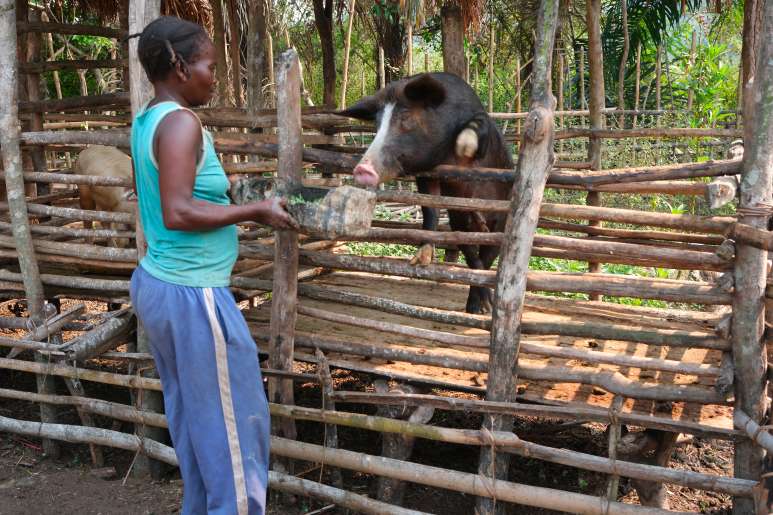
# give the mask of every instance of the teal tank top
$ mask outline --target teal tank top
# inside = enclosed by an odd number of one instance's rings
[[[166,282],[191,287],[223,287],[229,285],[231,273],[238,254],[237,226],[231,225],[212,230],[198,231],[169,230],[165,225],[163,219],[159,183],[159,172],[153,149],[155,131],[165,116],[174,111],[185,108],[175,102],[167,101],[148,107],[135,117],[131,130],[131,146],[137,186],[139,213],[148,246],[147,253],[140,264],[151,275]],[[215,151],[211,135],[202,128],[203,152],[197,167],[193,193],[195,199],[228,206],[231,202],[227,194],[230,184]]]

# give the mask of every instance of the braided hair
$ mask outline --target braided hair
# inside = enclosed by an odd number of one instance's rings
[[[161,16],[147,25],[141,33],[129,36],[129,38],[139,37],[138,48],[138,55],[143,68],[151,82],[165,79],[169,73],[179,64],[184,73],[188,74],[188,64],[194,62],[202,43],[208,39],[208,35],[204,28],[194,23],[172,16]]]

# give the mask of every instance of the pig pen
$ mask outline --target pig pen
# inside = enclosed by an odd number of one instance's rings
[[[538,232],[524,250],[537,257],[715,272],[715,282],[634,277],[603,273],[572,273],[517,270],[526,289],[504,307],[506,314],[524,311],[518,332],[492,317],[462,313],[468,284],[497,287],[497,271],[475,271],[451,262],[417,267],[406,259],[359,256],[344,252],[345,240],[332,241],[244,224],[240,231],[241,249],[232,284],[236,295],[251,306],[244,311],[262,353],[269,356],[264,369],[276,428],[271,447],[277,463],[270,477],[272,489],[319,498],[364,513],[418,513],[398,506],[404,481],[479,496],[481,513],[493,513],[498,502],[572,512],[611,513],[665,512],[662,506],[645,508],[617,502],[617,480],[628,477],[657,506],[663,483],[732,495],[744,507],[763,485],[746,462],[773,447],[765,430],[767,361],[748,349],[766,344],[756,318],[766,305],[751,286],[765,285],[767,270],[759,264],[772,242],[755,199],[742,199],[736,216],[699,216],[602,207],[599,196],[651,193],[704,197],[714,206],[736,201],[734,177],[742,172],[741,159],[597,171],[599,146],[589,145],[588,161],[556,161],[543,181],[550,190],[582,190],[598,197],[584,205],[545,202],[540,205],[417,195],[409,187],[378,191],[379,202],[390,209],[409,210],[416,206],[509,212],[525,205],[539,209]],[[91,143],[128,148],[128,96],[118,94],[105,98],[19,103],[20,109],[50,123],[105,122],[111,127],[84,130],[26,130],[14,141],[14,130],[1,126],[3,153],[10,156],[16,143],[50,164],[32,171],[6,158],[5,180],[10,194],[27,185],[27,198],[9,195],[0,243],[6,264],[0,272],[0,286],[4,299],[28,298],[30,318],[2,317],[0,327],[22,330],[23,336],[0,338],[0,345],[13,350],[0,358],[2,370],[37,374],[37,392],[2,388],[1,397],[39,403],[41,422],[0,417],[0,430],[44,438],[46,448],[54,454],[56,439],[90,445],[93,463],[102,464],[101,446],[136,451],[138,461],[176,463],[173,449],[164,444],[159,381],[152,376],[152,360],[135,331],[130,308],[94,315],[75,299],[127,304],[129,275],[138,260],[138,250],[86,244],[82,238],[141,237],[133,231],[81,228],[81,220],[135,224],[134,215],[72,208],[76,184],[131,186],[126,180],[74,176],[58,158]],[[372,129],[318,110],[301,111],[299,65],[291,52],[279,61],[277,110],[252,113],[242,109],[199,109],[203,123],[214,130],[217,150],[228,156],[252,156],[225,163],[229,175],[276,173],[277,180],[320,186],[345,183],[361,149],[352,134],[368,134]],[[518,484],[496,470],[510,453],[609,475],[609,494],[599,496]],[[609,451],[605,457],[552,447],[522,439],[506,427],[518,415],[609,425]],[[736,478],[669,468],[667,463],[678,433],[732,441],[736,449]],[[502,243],[517,233],[422,232],[414,221],[376,221],[363,242],[417,244],[428,241],[450,250],[459,243]],[[729,129],[571,127],[554,133],[556,142],[682,137],[735,138],[741,132]],[[481,448],[478,474],[411,462],[411,441],[416,438]],[[340,448],[335,437],[337,427],[379,432],[383,439],[383,457]],[[379,476],[377,500],[347,490],[340,480],[340,469]],[[433,410],[486,415],[480,430],[429,424]],[[320,383],[323,394],[322,409],[296,406],[297,384]],[[665,309],[570,298],[564,294],[661,300],[670,304]],[[511,137],[523,143],[519,152],[547,164],[547,142],[519,132]],[[125,404],[88,395],[90,382],[131,390],[131,402]],[[336,389],[331,370],[349,370],[370,387],[357,391]],[[296,477],[302,461],[321,464],[331,472],[322,482]],[[323,445],[300,440],[296,421],[325,428]],[[35,312],[33,305],[43,297],[68,299],[63,313]],[[57,423],[56,405],[77,407],[81,425]],[[134,434],[103,427],[102,417],[134,423]],[[427,175],[470,177],[469,170],[440,167]],[[513,179],[514,170],[476,170],[476,174]],[[545,81],[537,81],[531,98],[546,99]],[[10,236],[11,227],[27,226],[29,239]],[[53,380],[62,377],[70,395],[58,395]],[[623,435],[623,425],[646,429],[632,438]],[[499,273],[519,263],[502,255]],[[554,116],[549,100],[534,110]],[[535,120],[522,113],[498,116],[517,120]],[[375,416],[360,413],[369,406],[379,406]],[[261,135],[242,131],[256,126],[267,130]],[[36,193],[33,185],[50,185],[48,192]],[[26,26],[25,30],[55,30],[44,26]],[[93,109],[91,115],[60,112]]]

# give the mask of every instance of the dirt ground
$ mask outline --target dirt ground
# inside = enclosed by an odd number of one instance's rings
[[[63,444],[60,457],[45,457],[40,440],[0,432],[0,515],[55,514],[155,515],[179,513],[183,486],[176,470],[169,469],[160,480],[139,479],[128,473],[134,453],[104,448],[105,466],[115,469],[110,474],[93,468],[87,446]],[[603,424],[560,423],[541,419],[518,418],[514,431],[522,438],[553,447],[570,449],[601,456],[606,455],[607,437]],[[597,496],[606,490],[606,476],[524,457],[512,457],[509,480],[520,483],[555,488]],[[674,468],[731,476],[733,452],[730,442],[695,439],[676,448],[671,464]],[[415,510],[446,515],[468,515],[474,512],[475,497],[417,485],[408,485],[404,505]],[[477,472],[478,448],[417,440],[412,461],[472,473]],[[716,514],[729,513],[731,502],[729,497],[669,485],[671,509]],[[378,455],[381,451],[381,439],[377,433],[339,427],[339,442],[342,448]],[[269,514],[305,515],[337,512],[334,508],[310,499],[298,498],[291,503],[271,496]],[[479,416],[467,413],[437,411],[430,423],[438,426],[477,429],[482,424]],[[361,391],[371,388],[374,375],[333,370],[335,389]],[[38,420],[37,406],[31,403],[1,399],[0,415],[27,420]],[[365,495],[374,494],[375,477],[365,474],[343,471],[344,484],[348,490]],[[34,378],[29,374],[4,370],[0,375],[0,387],[34,391]],[[88,396],[129,403],[126,390],[85,383]],[[295,397],[299,405],[319,407],[321,394],[316,384],[299,384]],[[298,428],[300,440],[320,444],[323,432],[317,423],[301,423]],[[321,470],[312,464],[299,464],[296,473],[308,479],[319,480]],[[619,499],[629,503],[639,503],[627,480],[621,479]],[[61,407],[58,414],[61,423],[79,424],[75,409]],[[98,426],[130,432],[132,426],[97,417]],[[511,505],[509,513],[547,515],[555,512]],[[374,407],[345,405],[338,409],[374,414]],[[447,395],[473,395],[433,389],[427,393]]]
[[[115,473],[107,475],[91,466],[87,446],[63,444],[61,457],[55,459],[44,456],[40,440],[0,433],[0,514],[83,515],[157,515],[178,513],[182,496],[182,483],[176,470],[168,470],[162,480],[138,479],[127,473],[134,454],[125,451],[105,449],[105,465],[115,469]],[[606,489],[606,476],[526,458],[512,457],[509,480],[525,484],[556,488],[598,496]],[[535,419],[517,419],[515,430],[521,437],[547,445],[603,455],[606,444],[604,426],[597,424],[565,424]],[[728,476],[732,470],[732,445],[728,442],[697,439],[677,448],[672,459],[671,467]],[[417,510],[444,515],[465,515],[473,513],[475,497],[417,485],[408,485],[404,506]],[[413,460],[417,462],[474,473],[479,455],[476,448],[417,440]],[[730,513],[730,497],[673,486],[669,486],[671,509],[716,514]],[[345,448],[376,454],[380,453],[380,439],[376,434],[342,427],[339,431],[340,445]],[[324,503],[299,497],[292,505],[272,498],[269,504],[269,514],[306,515],[326,507]],[[451,427],[480,427],[480,417],[458,412],[436,414],[431,423]],[[375,481],[371,475],[343,472],[346,489],[366,495],[372,494]],[[31,419],[36,417],[35,407],[28,403],[4,401],[0,406],[0,415]],[[299,435],[302,440],[318,443],[322,432],[317,424],[299,425]],[[619,493],[624,502],[637,503],[637,496],[624,478]],[[300,393],[299,403],[310,404],[309,400],[319,397],[319,390],[307,384]],[[320,469],[310,464],[299,466],[297,472],[307,478],[318,480]],[[513,505],[509,513],[545,515],[555,512]],[[363,387],[359,377],[348,375],[337,378],[338,386]],[[24,375],[13,373],[0,378],[0,387],[8,382],[24,383]],[[60,415],[64,423],[75,423],[76,413],[63,409]],[[337,513],[333,508],[317,513]]]

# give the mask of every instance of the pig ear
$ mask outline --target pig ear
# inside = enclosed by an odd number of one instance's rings
[[[381,107],[381,102],[375,95],[365,97],[346,109],[335,112],[339,115],[357,119],[371,121],[375,120],[377,114]]]
[[[404,88],[404,94],[407,100],[413,103],[422,105],[426,107],[436,107],[444,102],[446,95],[446,90],[443,84],[428,74],[422,74],[408,81]]]

